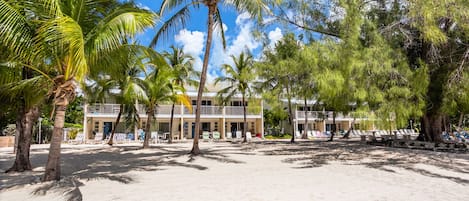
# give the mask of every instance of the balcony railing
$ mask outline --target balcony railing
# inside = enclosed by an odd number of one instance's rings
[[[309,119],[327,119],[331,120],[333,117],[333,112],[331,111],[308,111],[307,114]],[[342,113],[338,112],[337,114],[336,112],[336,119],[350,118],[354,118],[349,115],[345,115]],[[296,117],[299,119],[304,119],[305,117],[305,111],[296,111]]]
[[[223,115],[223,109],[225,109],[225,116],[243,116],[243,107],[239,106],[225,106],[227,107],[219,106],[201,106],[201,115],[210,115],[219,116]],[[119,104],[97,104],[88,106],[88,114],[98,114],[102,115],[109,114],[118,114],[120,106]],[[170,115],[171,111],[171,105],[159,105],[155,111],[157,115]],[[247,110],[247,115],[260,115],[261,111],[260,107],[249,107]],[[193,106],[191,113],[188,108],[184,107],[183,115],[195,115],[196,107],[197,106]],[[181,115],[181,110],[180,105],[175,105],[174,111],[174,115]],[[139,114],[146,114],[146,108],[142,105],[138,105]]]

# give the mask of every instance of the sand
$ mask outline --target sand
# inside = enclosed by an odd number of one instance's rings
[[[239,142],[201,142],[200,147],[204,155],[191,157],[187,154],[191,147],[191,142],[168,144],[154,144],[151,149],[143,150],[139,149],[140,144],[129,144],[112,147],[105,145],[63,145],[62,158],[62,173],[63,179],[59,182],[39,183],[47,157],[48,146],[44,145],[36,145],[32,146],[31,158],[34,170],[30,172],[8,174],[0,173],[0,201],[49,200],[87,200],[91,201],[126,200],[144,201],[149,200],[212,200],[216,201],[227,200],[273,201],[278,200],[380,200],[433,200],[458,201],[469,200],[469,153],[450,153],[380,147],[364,145],[357,142],[348,142],[342,141],[330,143],[318,141],[302,141],[293,145],[283,141],[259,141],[244,145]],[[0,168],[2,172],[10,166],[14,159],[11,148],[1,148],[0,153]]]

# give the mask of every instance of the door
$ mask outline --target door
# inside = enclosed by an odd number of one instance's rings
[[[103,132],[106,137],[107,138],[108,138],[112,130],[112,122],[104,122]]]
[[[192,133],[191,131],[192,135],[192,138],[194,138],[195,134],[195,122],[192,122],[192,131],[191,129]]]
[[[232,121],[231,126],[231,130],[232,138],[236,138],[236,132],[238,129],[238,124],[237,123],[233,123]]]

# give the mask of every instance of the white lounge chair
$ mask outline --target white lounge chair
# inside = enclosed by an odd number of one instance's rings
[[[212,131],[212,135],[213,139],[220,139],[220,133],[218,131],[214,131],[213,133]]]
[[[211,139],[210,138],[210,133],[207,131],[203,131],[202,135],[202,139],[207,140]]]

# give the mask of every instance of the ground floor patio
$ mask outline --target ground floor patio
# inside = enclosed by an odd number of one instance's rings
[[[319,200],[323,201],[334,200],[404,200],[408,201],[433,200],[459,201],[468,199],[469,171],[469,155],[462,154],[379,147],[364,145],[357,142],[341,141],[330,143],[322,141],[300,141],[294,145],[284,141],[255,141],[249,144],[241,144],[240,140],[233,142],[201,142],[200,147],[203,154],[194,158],[187,154],[192,144],[189,140],[182,143],[170,144],[155,144],[149,149],[141,150],[138,143],[110,147],[106,145],[63,145],[62,154],[62,181],[58,183],[37,183],[43,173],[48,151],[47,145],[33,145],[31,155],[34,170],[30,172],[9,174],[3,173],[13,162],[12,148],[0,148],[0,200],[17,201],[40,200],[134,200],[138,201],[155,200],[205,200],[250,200],[266,201],[279,200]]]

